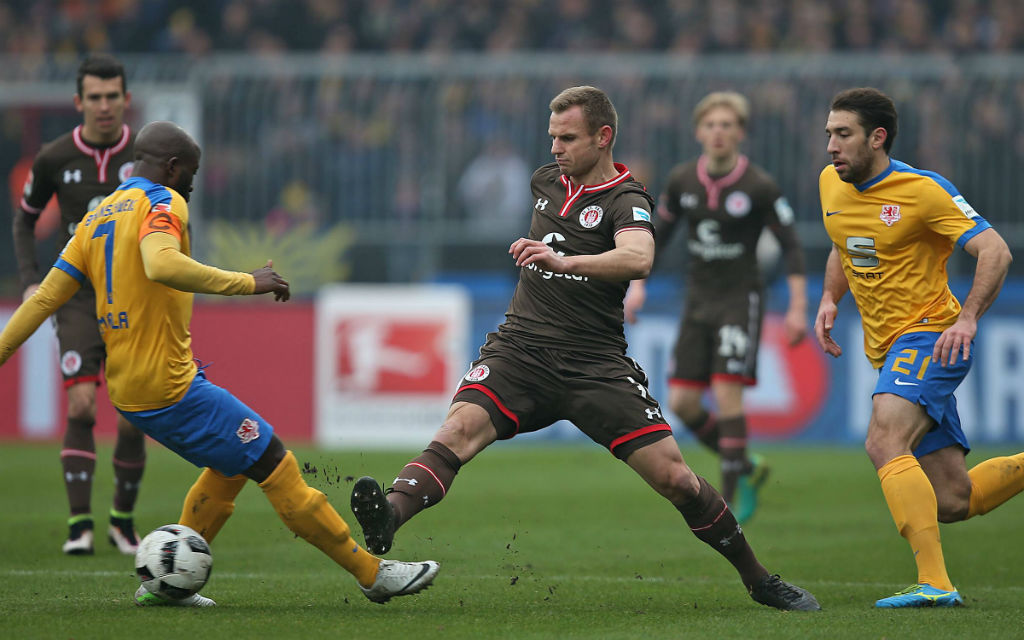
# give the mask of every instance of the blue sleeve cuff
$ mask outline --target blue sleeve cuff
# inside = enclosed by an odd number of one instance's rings
[[[54,268],[60,269],[77,280],[80,284],[84,284],[86,281],[86,276],[74,266],[62,258],[58,258],[54,265]]]
[[[957,241],[957,246],[961,249],[963,249],[966,243],[981,232],[992,227],[986,220],[980,219],[973,228],[965,232]]]

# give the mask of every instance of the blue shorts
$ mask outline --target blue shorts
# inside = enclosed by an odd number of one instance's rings
[[[972,342],[970,359],[965,362],[959,353],[956,363],[943,367],[931,359],[934,347],[941,333],[928,331],[904,334],[895,341],[887,353],[885,363],[879,370],[879,378],[873,394],[890,393],[922,406],[926,412],[936,423],[925,435],[912,453],[918,458],[948,446],[959,445],[966,451],[970,449],[958,416],[954,392],[970,370],[975,350]]]
[[[119,411],[122,415],[146,434],[198,467],[210,467],[228,476],[236,475],[250,468],[264,453],[273,436],[273,427],[254,411],[233,396],[230,392],[207,381],[201,369],[196,375],[184,397],[175,404],[161,409],[145,411]]]

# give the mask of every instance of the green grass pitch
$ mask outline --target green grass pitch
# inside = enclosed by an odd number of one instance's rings
[[[762,562],[772,571],[813,591],[823,606],[821,613],[778,612],[750,601],[731,566],[690,534],[678,513],[610,454],[592,445],[539,446],[498,443],[464,468],[443,504],[422,513],[399,532],[390,558],[440,560],[442,571],[431,590],[380,606],[366,600],[348,575],[286,529],[253,483],[241,492],[234,515],[213,544],[214,570],[204,593],[220,603],[212,611],[133,607],[130,597],[137,585],[131,562],[100,538],[94,557],[65,557],[60,552],[66,510],[56,444],[0,443],[3,516],[0,520],[0,637],[5,638],[500,638],[908,638],[1021,637],[1024,632],[1024,498],[1018,498],[989,515],[942,528],[948,569],[968,605],[958,609],[879,611],[872,602],[912,583],[917,575],[907,545],[896,532],[867,456],[859,449],[759,445],[773,467],[760,512],[744,529]],[[347,504],[352,478],[369,473],[386,483],[416,451],[366,453],[304,449],[296,451],[309,483],[324,491],[362,540]],[[199,471],[152,442],[136,520],[141,533],[177,519],[182,498]],[[93,501],[99,533],[105,529],[111,494],[110,443],[101,443]],[[716,482],[716,461],[687,443],[683,453],[694,469]],[[973,452],[968,463],[1016,450]]]

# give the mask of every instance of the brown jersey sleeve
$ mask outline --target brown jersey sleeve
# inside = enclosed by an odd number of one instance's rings
[[[770,206],[765,218],[767,227],[779,241],[787,275],[803,275],[805,271],[805,258],[794,226],[795,216],[791,207],[774,182],[770,182],[767,186],[767,195]]]
[[[656,245],[655,265],[657,265],[659,252],[665,246],[671,242],[678,226],[685,218],[685,212],[680,203],[680,198],[682,194],[682,178],[687,166],[680,165],[674,168],[670,173],[667,179],[666,187],[659,197],[656,210],[656,214],[653,218]]]
[[[12,228],[14,250],[18,268],[19,280],[23,289],[40,282],[41,278],[39,271],[36,249],[35,228],[40,214],[56,190],[56,186],[53,180],[53,172],[44,148],[36,157],[31,171],[24,186],[23,197],[13,213]]]

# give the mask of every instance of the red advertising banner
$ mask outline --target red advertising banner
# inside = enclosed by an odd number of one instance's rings
[[[210,381],[227,389],[266,419],[285,442],[311,440],[313,432],[314,398],[313,377],[313,306],[311,302],[274,303],[269,300],[211,302],[197,300],[191,324],[194,355],[200,360]],[[44,326],[0,371],[0,438],[59,439],[63,435],[66,398],[61,386],[56,342],[49,327]],[[105,388],[101,386],[98,396],[96,435],[111,438],[115,432],[115,412],[106,397]],[[5,323],[15,308],[13,302],[0,305],[0,327]]]

